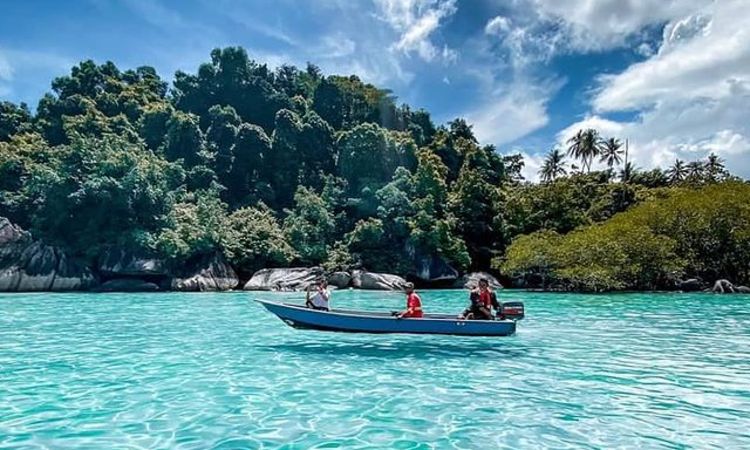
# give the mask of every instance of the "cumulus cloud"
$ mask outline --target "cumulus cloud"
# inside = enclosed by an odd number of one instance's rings
[[[664,28],[663,38],[657,53],[644,61],[630,66],[621,73],[600,78],[600,87],[592,102],[593,110],[592,115],[562,131],[558,137],[561,141],[578,129],[589,127],[601,130],[604,134],[630,138],[633,161],[645,168],[670,165],[676,158],[692,160],[705,157],[709,153],[714,152],[725,158],[734,172],[744,176],[750,176],[750,89],[750,30],[746,27],[750,14],[747,4],[740,0],[729,0],[715,3],[669,22]],[[616,122],[603,118],[603,114],[622,111],[636,111],[635,120]]]
[[[521,174],[525,180],[536,182],[540,180],[539,172],[544,162],[544,155],[538,154],[530,154],[522,150],[518,150],[511,153],[520,153],[524,160],[524,166],[521,170]]]
[[[645,27],[659,24],[683,16],[712,3],[712,0],[644,0],[634,1],[612,0],[529,0],[531,6],[538,16],[539,21],[558,25],[565,35],[571,50],[582,51],[604,50],[626,45],[628,38],[640,32]]]
[[[379,10],[379,16],[400,34],[399,40],[392,46],[393,50],[407,54],[415,53],[425,61],[433,61],[438,57],[450,62],[454,61],[457,55],[455,51],[445,46],[441,49],[432,42],[431,36],[440,26],[442,22],[456,12],[455,0],[376,0],[376,5]]]

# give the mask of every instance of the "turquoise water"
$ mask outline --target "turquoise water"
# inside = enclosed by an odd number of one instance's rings
[[[405,449],[438,448],[750,448],[750,296],[635,294],[600,296],[517,293],[503,293],[503,297],[525,300],[528,314],[515,337],[501,338],[335,334],[291,329],[253,303],[251,294],[58,294],[0,295],[0,448],[190,448],[386,448]],[[400,294],[347,291],[334,293],[334,304],[349,307],[397,309],[403,300]],[[460,291],[423,292],[426,310],[459,313],[465,302]],[[292,298],[291,294],[260,294],[265,298]]]

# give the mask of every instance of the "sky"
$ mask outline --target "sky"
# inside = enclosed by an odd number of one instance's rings
[[[468,119],[481,143],[495,145],[500,153],[524,153],[526,164],[523,175],[534,181],[545,153],[555,146],[566,147],[565,141],[580,128],[595,128],[605,136],[628,140],[629,159],[642,169],[670,166],[677,157],[690,162],[716,152],[732,172],[750,179],[750,26],[750,0],[257,0],[153,0],[21,1],[0,0],[0,99],[27,103],[33,108],[50,86],[51,79],[69,73],[70,67],[83,59],[115,62],[122,70],[149,64],[170,81],[177,69],[193,73],[215,47],[243,45],[254,60],[270,65],[315,63],[327,74],[355,74],[366,81],[392,90],[401,102],[429,110],[438,124],[460,117]]]

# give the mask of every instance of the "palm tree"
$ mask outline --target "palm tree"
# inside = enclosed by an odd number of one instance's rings
[[[605,163],[609,169],[616,165],[620,165],[622,161],[623,150],[621,149],[623,145],[621,141],[615,138],[610,138],[601,142],[601,146],[600,151],[601,155],[600,162]]]
[[[629,183],[633,178],[636,174],[638,170],[632,162],[627,162],[623,167],[619,174],[620,180],[624,183]]]
[[[669,178],[670,183],[674,184],[678,184],[682,182],[686,178],[688,174],[688,170],[683,161],[679,159],[676,159],[673,165],[668,169],[667,174]]]
[[[590,172],[593,159],[601,153],[601,140],[598,132],[593,129],[587,129],[585,130],[580,130],[572,137],[567,142],[569,146],[566,153],[576,159],[580,159],[585,169]]]
[[[705,167],[703,163],[699,161],[693,161],[688,163],[686,167],[687,173],[687,178],[694,182],[698,182],[703,181]]]
[[[721,175],[725,173],[724,161],[715,154],[711,153],[708,157],[706,162],[704,166],[706,174],[709,180],[713,182],[717,181]]]
[[[564,156],[558,148],[554,148],[548,153],[540,170],[539,171],[542,181],[546,182],[554,180],[559,176],[564,176],[566,173]]]

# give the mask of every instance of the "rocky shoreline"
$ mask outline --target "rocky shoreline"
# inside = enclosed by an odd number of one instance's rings
[[[399,275],[361,270],[327,272],[321,267],[265,268],[255,272],[244,281],[220,253],[198,257],[178,269],[171,268],[160,259],[138,255],[121,249],[112,249],[103,253],[94,268],[70,256],[64,251],[34,238],[30,233],[13,224],[5,218],[0,217],[0,292],[37,292],[84,291],[107,292],[145,292],[168,291],[198,292],[239,290],[250,291],[280,291],[285,292],[302,291],[317,281],[325,279],[332,288],[393,291],[402,290],[407,280]],[[503,289],[501,283],[489,273],[477,272],[460,275],[454,268],[440,266],[434,259],[425,261],[423,271],[417,279],[429,288],[430,281],[443,288],[474,288],[480,278],[487,278],[494,289]],[[698,279],[689,279],[675,283],[675,290],[686,292],[750,293],[750,288],[733,284],[721,278],[710,286]]]
[[[112,249],[104,252],[93,267],[71,257],[62,250],[33,238],[30,233],[13,224],[5,218],[0,217],[0,292],[89,291],[108,292],[203,291],[302,291],[315,282],[326,279],[331,287],[339,289],[351,288],[369,290],[402,290],[407,280],[399,275],[361,270],[328,272],[320,267],[265,268],[255,272],[244,282],[221,254],[206,255],[189,262],[178,269],[171,268],[160,259],[135,254],[122,249]],[[431,275],[430,267],[438,266],[438,276],[431,280],[443,287],[474,287],[480,277],[488,278],[496,289],[503,287],[491,274],[477,272],[461,276],[452,268],[441,267],[433,260],[426,260],[422,276],[428,279]]]

